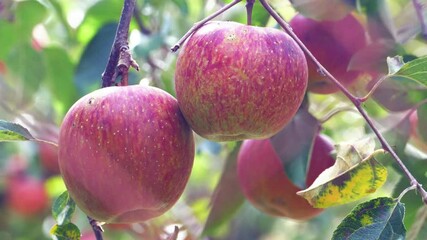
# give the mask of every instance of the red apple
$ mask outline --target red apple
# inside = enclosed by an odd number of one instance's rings
[[[247,140],[243,142],[238,157],[238,177],[243,193],[250,202],[261,211],[274,216],[286,217],[299,220],[309,219],[319,214],[323,210],[314,208],[303,198],[295,193],[302,190],[291,182],[285,173],[284,168],[269,139],[263,140]],[[312,152],[306,180],[306,186],[310,185],[321,172],[334,164],[334,160],[330,155],[333,145],[321,135],[316,137]]]
[[[348,66],[353,55],[366,46],[365,30],[356,18],[350,14],[338,21],[324,21],[320,22],[307,18],[300,14],[298,14],[290,21],[290,25],[295,33],[323,66],[336,78],[344,85],[346,86],[355,81],[360,74],[360,71],[349,71]],[[308,59],[309,79],[308,90],[315,93],[326,94],[337,92],[338,90],[334,83],[319,73],[317,68],[311,59]]]
[[[42,164],[44,168],[48,173],[55,174],[59,174],[60,172],[58,160],[58,147],[47,143],[43,142],[39,143],[39,156]]]
[[[41,213],[46,210],[49,205],[49,199],[43,183],[39,180],[28,177],[17,176],[9,179],[6,191],[6,198],[7,206],[14,211],[18,213],[26,216],[30,216],[35,215]]]
[[[140,222],[160,215],[172,207],[181,195],[190,175],[194,157],[194,141],[192,132],[181,113],[176,99],[161,89],[139,85],[138,86],[110,87],[97,90],[83,97],[73,105],[66,115],[60,128],[59,147],[59,164],[64,181],[71,196],[79,207],[89,216],[99,221],[110,223],[125,223]]]
[[[208,139],[216,141],[224,141],[267,138],[273,135],[283,128],[295,114],[303,99],[307,84],[307,65],[303,52],[294,41],[285,33],[276,29],[250,26],[232,22],[210,22],[203,26],[191,36],[183,46],[179,54],[176,65],[175,80],[178,101],[185,118],[196,133]]]

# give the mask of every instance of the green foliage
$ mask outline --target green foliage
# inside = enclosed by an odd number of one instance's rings
[[[72,223],[66,223],[68,224],[60,225],[55,225],[51,228],[50,233],[52,234],[52,238],[55,240],[80,240],[81,233],[78,227]]]
[[[34,138],[28,130],[24,127],[18,124],[1,120],[0,121],[0,142],[5,141],[21,141],[30,140],[34,139]]]
[[[67,191],[66,191],[60,195],[55,201],[52,206],[52,215],[57,222],[59,226],[65,225],[71,222],[71,218],[75,210],[76,206],[74,201],[72,200]]]
[[[226,160],[226,164],[223,171],[219,182],[217,185],[212,197],[211,205],[211,209],[207,218],[202,234],[204,236],[213,236],[218,235],[218,233],[235,214],[244,202],[244,196],[240,190],[237,175],[237,156],[241,143],[239,142],[238,144],[229,155]]]
[[[270,139],[272,145],[281,160],[283,166],[287,176],[297,186],[301,188],[306,188],[306,170],[311,156],[311,152],[315,138],[319,132],[320,128],[320,125],[317,119],[312,116],[307,110],[301,108],[289,124],[277,134]]]
[[[386,197],[374,199],[359,205],[344,219],[335,231],[332,240],[351,240],[364,239],[368,240],[391,239],[405,239],[406,231],[403,222],[405,208],[403,204],[393,199]]]
[[[310,221],[296,223],[287,219],[275,219],[258,211],[245,202],[235,178],[235,152],[230,155],[225,144],[218,144],[219,150],[204,147],[207,141],[197,137],[198,155],[189,185],[180,203],[167,214],[152,221],[116,232],[106,231],[105,239],[139,239],[142,228],[151,238],[164,231],[168,225],[181,225],[180,235],[187,234],[189,239],[199,239],[198,230],[203,229],[203,235],[220,239],[256,239],[265,238],[317,240],[330,238],[337,224],[344,219],[334,233],[333,239],[362,239],[404,238],[405,232],[402,221],[408,230],[407,240],[424,240],[427,233],[427,211],[416,191],[407,192],[400,203],[390,198],[374,198],[385,195],[398,197],[410,184],[405,175],[389,156],[375,150],[370,143],[360,149],[355,141],[373,133],[355,112],[342,111],[325,122],[318,121],[335,109],[353,106],[339,94],[327,96],[308,93],[308,110],[300,111],[288,127],[286,137],[278,135],[272,139],[273,146],[284,164],[286,173],[296,185],[303,187],[314,134],[319,130],[339,143],[337,165],[320,176],[313,186],[303,192],[311,201],[324,207],[351,202],[371,194],[372,200],[357,206],[351,214],[343,218],[355,204],[350,203],[325,210],[323,214]],[[65,192],[56,201],[52,201],[52,211],[38,216],[18,216],[8,210],[6,191],[8,170],[16,168],[16,155],[23,157],[25,166],[21,173],[44,181],[52,197],[63,191],[64,186],[60,175],[52,176],[45,172],[41,164],[37,142],[18,143],[55,133],[65,113],[80,96],[100,87],[101,76],[108,58],[122,7],[123,0],[90,0],[81,2],[58,0],[0,0],[0,119],[0,142],[0,239],[45,239],[52,233],[56,239],[79,239],[81,233],[91,230],[86,218]],[[298,11],[318,19],[339,18],[341,14],[328,14],[343,7],[364,21],[364,26],[371,43],[353,56],[348,69],[366,72],[365,77],[349,88],[357,97],[366,94],[380,77],[386,77],[363,106],[375,119],[375,123],[410,171],[423,186],[427,186],[427,103],[427,69],[426,44],[411,0],[357,0],[318,0],[290,1],[272,0],[268,2],[288,20]],[[131,84],[136,84],[141,80],[164,89],[174,95],[174,77],[176,54],[171,54],[168,49],[195,23],[231,1],[173,0],[137,0],[137,11],[150,34],[142,34],[134,19],[131,23],[131,52],[141,68],[140,72],[130,71]],[[256,0],[252,18],[253,25],[277,27],[276,23]],[[246,22],[245,1],[216,19]],[[419,121],[414,128],[409,118],[410,112],[415,110]],[[16,119],[27,120],[24,126],[14,123]],[[52,228],[51,215],[58,222]],[[386,168],[393,168],[388,179]]]

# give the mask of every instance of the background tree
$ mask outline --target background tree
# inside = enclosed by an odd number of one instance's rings
[[[282,167],[277,172],[289,179],[292,187],[282,186],[296,199],[295,191],[305,189],[297,194],[304,196],[313,206],[326,208],[310,220],[296,221],[291,216],[302,214],[298,208],[292,209],[295,213],[276,218],[263,211],[276,206],[253,206],[246,198],[254,198],[240,189],[243,167],[238,159],[241,142],[214,142],[195,136],[196,150],[192,172],[184,193],[172,209],[161,216],[141,223],[104,225],[104,239],[328,239],[342,239],[359,229],[357,240],[369,234],[379,240],[391,233],[411,239],[423,239],[427,230],[426,197],[421,185],[427,185],[427,105],[427,58],[427,3],[423,0],[381,0],[375,1],[313,0],[267,1],[282,18],[289,22],[304,45],[309,71],[309,87],[318,84],[313,75],[332,89],[308,91],[297,113],[284,129],[266,141],[275,154],[275,165]],[[77,208],[69,197],[55,161],[56,149],[51,143],[57,143],[60,126],[68,109],[80,98],[104,85],[112,85],[111,79],[125,85],[140,84],[159,87],[175,96],[174,74],[183,36],[187,37],[200,26],[194,24],[217,12],[215,20],[228,20],[265,27],[287,28],[265,1],[168,0],[137,0],[129,28],[129,52],[139,67],[139,71],[128,69],[132,61],[125,64],[126,69],[116,69],[117,62],[113,62],[110,83],[100,76],[106,69],[124,1],[114,0],[87,1],[37,0],[18,1],[4,0],[0,2],[0,120],[0,195],[0,239],[50,239],[52,234],[59,236],[69,234],[70,239],[95,239],[91,224],[98,230],[96,220],[88,224],[87,216]],[[337,159],[334,166],[321,174],[319,179],[309,181],[314,170],[317,176],[326,166],[314,164],[316,154],[315,139],[320,134],[329,136],[336,145],[332,156]],[[332,27],[349,16],[360,24],[363,36],[351,37],[355,28]],[[301,36],[300,29],[320,21],[322,28],[308,37]],[[345,85],[340,87],[332,83],[328,71]],[[298,25],[293,18],[298,14],[308,18]],[[25,142],[7,142],[3,141],[32,140]],[[327,37],[338,41],[321,41]],[[318,59],[317,64],[307,49]],[[250,168],[258,169],[260,162]],[[169,48],[179,51],[175,55]],[[283,205],[288,199],[277,202]],[[379,212],[385,219],[377,218]],[[326,69],[319,67],[319,61]]]

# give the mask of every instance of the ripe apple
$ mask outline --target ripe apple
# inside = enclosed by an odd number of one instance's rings
[[[44,168],[49,174],[59,174],[60,172],[58,160],[58,147],[54,146],[54,145],[43,142],[39,143],[39,157]]]
[[[26,176],[18,176],[8,179],[8,183],[6,191],[6,202],[8,207],[14,211],[22,215],[29,216],[35,215],[41,213],[46,210],[49,205],[49,199],[43,183],[42,181]]]
[[[320,22],[307,18],[300,14],[298,14],[290,20],[290,25],[295,33],[323,66],[336,78],[344,85],[346,86],[354,82],[361,73],[357,71],[348,70],[348,66],[353,55],[366,46],[365,30],[356,18],[350,14],[338,21],[324,21]],[[326,94],[337,92],[338,90],[334,83],[319,73],[317,68],[311,59],[308,59],[309,79],[308,90],[315,93]]]
[[[60,128],[59,145],[59,165],[67,188],[71,196],[79,207],[89,216],[101,222],[114,223],[125,223],[140,222],[161,215],[175,203],[181,195],[190,175],[194,157],[194,141],[192,132],[181,113],[176,99],[161,89],[138,85],[136,86],[110,87],[97,90],[83,97],[72,106],[66,115]]]
[[[286,174],[283,166],[269,139],[263,140],[245,140],[242,145],[238,157],[238,177],[243,192],[247,199],[258,209],[268,214],[275,216],[286,217],[298,220],[302,220],[309,219],[319,214],[323,210],[314,208],[303,198],[295,194],[302,189],[293,184]],[[306,178],[306,186],[311,185],[317,176],[324,170],[334,164],[334,160],[330,154],[333,149],[332,143],[323,136],[319,134],[315,140],[313,148]]]
[[[175,76],[177,99],[184,116],[195,132],[205,138],[216,141],[230,141],[234,140],[267,138],[275,134],[285,126],[295,114],[303,99],[307,85],[307,65],[303,52],[294,41],[285,33],[276,29],[250,26],[232,22],[209,22],[193,34],[182,47],[177,60]]]

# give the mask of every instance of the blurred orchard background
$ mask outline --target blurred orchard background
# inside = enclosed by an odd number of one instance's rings
[[[26,126],[38,139],[55,140],[63,117],[71,105],[82,96],[100,87],[100,77],[106,64],[123,4],[123,0],[0,0],[0,119],[16,122]],[[302,221],[268,216],[252,207],[243,197],[235,181],[235,174],[232,170],[233,161],[226,160],[236,143],[214,143],[196,136],[196,156],[190,180],[183,195],[177,204],[163,216],[141,224],[105,226],[105,239],[158,239],[172,232],[176,224],[183,228],[178,239],[194,239],[199,237],[202,231],[211,239],[287,239],[291,240],[329,239],[334,229],[357,203],[353,203],[327,209],[312,220]],[[66,190],[61,178],[56,161],[56,149],[48,145],[32,142],[0,143],[0,240],[50,239],[49,230],[55,224],[50,209],[53,200]],[[159,87],[174,95],[173,76],[177,55],[169,50],[186,31],[195,23],[229,1],[213,0],[137,0],[137,8],[131,23],[129,43],[134,58],[140,66],[140,71],[130,70],[130,84],[148,84]],[[407,58],[427,55],[426,40],[419,36],[420,27],[410,0],[379,0],[380,6],[376,13],[381,24],[400,30],[395,40],[368,47],[361,55],[372,56],[373,61],[381,66],[377,68],[379,75],[386,72],[385,57],[404,53]],[[345,111],[324,122],[322,131],[336,142],[350,141],[358,139],[369,131],[360,115],[352,111]],[[408,166],[423,184],[427,185],[425,156],[427,144],[411,136],[409,142],[392,136],[391,144],[399,150]],[[352,106],[341,93],[327,95],[309,94],[311,113],[319,119],[323,118],[334,109],[340,108],[344,109]],[[393,164],[385,162],[389,170],[389,176],[385,186],[362,201],[380,196],[397,196],[408,184]],[[403,199],[407,209],[405,224],[411,226],[422,201],[411,191]],[[276,23],[260,5],[256,2],[253,17],[253,25],[277,27]],[[297,12],[288,0],[270,0],[271,4],[286,20],[290,20]],[[216,19],[246,22],[245,3],[241,3]],[[376,120],[389,116],[389,109],[370,99],[364,106]],[[73,220],[87,239],[95,239],[85,215],[78,210]],[[349,89],[355,93],[366,94],[366,86],[373,77],[360,78]],[[357,7],[351,11],[368,30],[367,13]],[[228,173],[220,181],[223,169],[228,169]],[[213,194],[219,192],[219,197],[212,201]],[[365,1],[348,1],[360,4]]]

